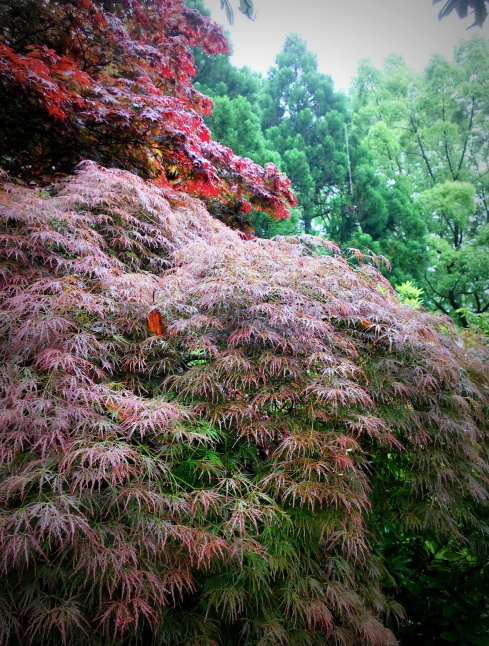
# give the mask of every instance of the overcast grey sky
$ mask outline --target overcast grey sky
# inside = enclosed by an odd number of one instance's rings
[[[430,0],[254,0],[256,20],[252,23],[237,10],[238,0],[230,0],[235,10],[235,24],[230,28],[220,7],[220,0],[203,0],[212,12],[212,17],[230,32],[234,53],[232,61],[238,67],[246,65],[255,70],[265,72],[274,62],[276,56],[281,50],[287,34],[294,32],[300,34],[307,42],[310,50],[317,54],[319,70],[332,76],[336,89],[348,89],[351,79],[356,73],[358,62],[363,58],[370,58],[376,66],[380,66],[387,55],[394,52],[402,55],[411,67],[421,72],[434,52],[451,58],[455,44],[461,39],[470,38],[473,32],[489,38],[489,23],[482,28],[465,29],[473,22],[469,17],[463,22],[454,13],[440,22],[437,17],[443,2],[433,6]]]

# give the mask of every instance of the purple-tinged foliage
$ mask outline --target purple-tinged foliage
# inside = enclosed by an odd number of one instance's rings
[[[399,499],[388,511],[398,522],[426,533],[458,538],[482,531],[487,493],[487,354],[484,346],[465,342],[446,319],[400,305],[389,283],[357,252],[346,260],[335,245],[313,237],[247,241],[209,216],[199,201],[148,183],[129,173],[86,164],[63,184],[32,190],[6,181],[0,197],[2,273],[1,357],[0,514],[0,644],[26,644],[300,644],[385,645],[397,642],[384,623],[388,614],[402,611],[381,593],[383,566],[372,548],[371,515],[381,511],[384,483],[390,482]],[[161,330],[148,330],[148,318],[160,314]]]

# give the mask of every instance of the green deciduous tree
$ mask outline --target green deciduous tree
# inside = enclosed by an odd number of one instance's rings
[[[433,300],[440,309],[444,309],[447,300],[452,312],[456,312],[465,325],[467,318],[459,313],[460,308],[467,307],[476,314],[486,312],[489,308],[486,291],[489,285],[489,225],[477,226],[475,195],[475,186],[467,182],[452,182],[448,181],[436,185],[422,193],[419,199],[424,203],[425,210],[430,214],[432,235],[430,237],[432,260],[426,279],[433,293]]]
[[[391,57],[382,72],[367,63],[360,67],[354,98],[357,131],[373,152],[378,168],[415,208],[420,209],[429,232],[430,261],[423,281],[427,296],[433,305],[455,317],[458,309],[465,307],[476,313],[484,313],[489,307],[487,295],[489,276],[485,260],[487,255],[488,189],[489,178],[487,165],[488,139],[487,113],[489,108],[487,97],[489,78],[489,47],[487,41],[475,37],[457,47],[453,62],[434,56],[423,75],[413,74],[399,57]]]

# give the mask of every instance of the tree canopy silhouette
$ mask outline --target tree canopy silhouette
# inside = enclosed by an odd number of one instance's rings
[[[466,18],[469,13],[469,8],[471,9],[475,19],[471,27],[477,26],[482,27],[488,15],[487,6],[487,0],[445,0],[445,3],[439,13],[439,18],[440,20],[451,14],[455,10],[460,18]],[[443,1],[444,0],[433,0],[433,5]]]

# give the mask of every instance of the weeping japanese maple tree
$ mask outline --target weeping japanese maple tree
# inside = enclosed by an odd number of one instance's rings
[[[440,540],[476,542],[484,537],[487,493],[487,401],[489,381],[484,346],[464,343],[448,320],[400,304],[390,286],[360,253],[345,260],[335,245],[312,237],[249,241],[211,217],[197,200],[147,182],[123,170],[105,170],[88,163],[71,179],[42,190],[5,183],[1,196],[2,238],[1,396],[0,547],[2,574],[0,597],[0,641],[4,644],[305,644],[384,645],[397,643],[383,622],[402,610],[382,593],[382,580],[389,575],[374,549],[375,515]]]
[[[250,203],[281,217],[291,196],[286,180],[272,167],[263,169],[211,141],[199,115],[209,103],[192,89],[190,46],[199,43],[213,52],[226,46],[218,29],[177,0],[101,2],[0,0],[1,162],[6,169],[0,191],[0,574],[0,644],[7,645],[294,645],[386,646],[397,641],[388,627],[392,614],[402,619],[402,610],[383,590],[391,574],[377,549],[380,518],[429,537],[479,548],[486,529],[488,374],[486,348],[474,339],[461,338],[448,320],[400,304],[388,283],[372,265],[377,260],[353,251],[344,258],[336,245],[312,237],[251,240],[216,220],[192,194],[201,195],[220,218],[238,227]]]

